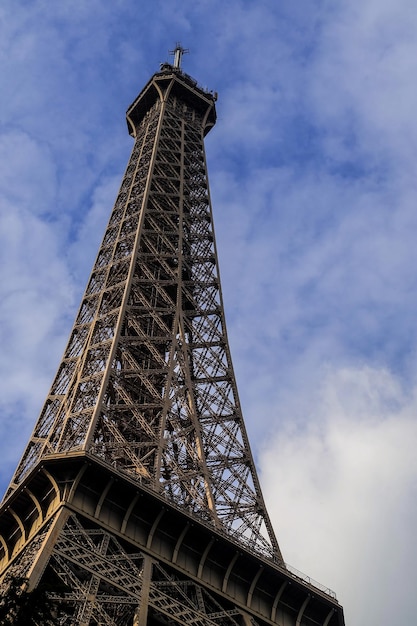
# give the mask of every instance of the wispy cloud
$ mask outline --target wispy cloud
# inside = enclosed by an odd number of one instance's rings
[[[399,605],[405,619],[413,620],[414,605],[411,574],[417,554],[417,546],[412,539],[417,516],[417,462],[414,448],[417,435],[416,408],[416,390],[411,394],[406,393],[398,380],[385,370],[378,370],[365,367],[328,370],[309,403],[305,402],[305,422],[288,425],[262,455],[264,485],[272,514],[282,541],[288,546],[287,559],[321,581],[332,580],[346,609],[346,622],[388,623],[397,621]],[[323,545],[328,545],[324,555]]]

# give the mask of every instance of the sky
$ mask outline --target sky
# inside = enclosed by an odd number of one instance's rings
[[[62,354],[132,147],[125,120],[126,109],[178,40],[189,50],[182,67],[204,87],[219,92],[217,125],[205,139],[228,333],[243,410],[268,509],[286,562],[334,590],[344,609],[347,626],[413,624],[417,610],[415,583],[417,508],[417,244],[417,6],[414,0],[255,0],[111,0],[61,0],[1,0],[0,15],[0,491],[5,490],[37,418]]]

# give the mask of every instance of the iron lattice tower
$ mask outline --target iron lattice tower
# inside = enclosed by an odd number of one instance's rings
[[[5,590],[12,575],[26,578],[30,589],[45,581],[52,587],[62,623],[75,626],[179,624],[197,626],[229,626],[258,624],[342,626],[344,613],[334,596],[291,572],[284,563],[264,503],[241,412],[226,332],[203,140],[216,121],[215,96],[199,87],[180,67],[183,49],[177,44],[174,64],[163,64],[127,111],[128,130],[136,141],[60,366],[28,445],[7,492],[0,511],[0,564]]]

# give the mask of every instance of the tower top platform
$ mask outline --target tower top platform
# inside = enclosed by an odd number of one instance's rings
[[[217,93],[206,90],[199,86],[197,81],[177,67],[168,63],[162,63],[159,72],[154,74],[131,105],[127,108],[126,117],[129,133],[136,137],[136,130],[150,109],[159,101],[160,103],[167,102],[169,97],[176,98],[182,102],[194,112],[198,114],[203,120],[203,135],[205,136],[216,123],[216,116],[215,103],[217,99]]]

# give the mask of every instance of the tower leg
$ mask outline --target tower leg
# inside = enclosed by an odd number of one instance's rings
[[[140,597],[140,603],[135,612],[133,626],[146,626],[147,624],[148,609],[149,603],[149,596],[152,573],[152,569],[153,565],[150,556],[144,556],[142,575],[143,579]]]
[[[69,516],[69,512],[66,508],[61,508],[56,517],[44,540],[43,545],[39,551],[38,556],[33,565],[33,566],[28,575],[28,592],[32,591],[37,585],[42,575],[51,556],[55,544]]]

